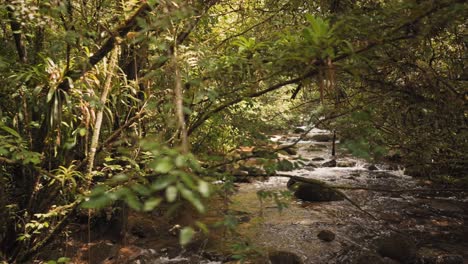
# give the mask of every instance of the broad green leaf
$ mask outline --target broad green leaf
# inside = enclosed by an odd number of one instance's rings
[[[21,136],[13,129],[5,125],[1,122],[0,123],[0,128],[5,131],[14,136],[18,138],[21,138]]]
[[[168,202],[174,202],[177,197],[178,190],[177,189],[175,186],[169,186],[166,190],[166,198]]]
[[[203,213],[205,212],[205,207],[198,197],[192,191],[185,188],[184,187],[180,187],[179,189],[183,198],[184,198],[188,201],[196,208],[198,212]]]
[[[58,263],[67,263],[71,261],[71,259],[66,257],[62,257],[58,259],[57,262]]]
[[[129,206],[131,208],[137,211],[141,210],[142,205],[135,194],[133,193],[129,193],[125,198],[125,200]]]
[[[83,208],[90,209],[100,209],[105,207],[109,205],[112,201],[112,200],[107,194],[103,194],[101,195],[89,198],[90,199],[86,201],[81,204],[82,209]]]
[[[200,179],[198,186],[198,190],[203,197],[209,197],[210,193],[210,186],[208,182],[201,180]]]
[[[163,176],[161,177],[160,177],[152,184],[150,188],[154,191],[159,191],[164,189],[175,181],[176,179],[175,177]]]
[[[157,160],[155,165],[154,168],[155,171],[161,173],[167,173],[173,169],[174,165],[172,161],[169,157],[164,157],[163,159]]]
[[[155,208],[161,203],[163,199],[159,197],[154,197],[149,199],[144,203],[143,210],[146,211],[151,211]]]
[[[188,244],[192,239],[195,233],[195,231],[190,227],[185,227],[180,231],[179,238],[179,243],[183,246]]]

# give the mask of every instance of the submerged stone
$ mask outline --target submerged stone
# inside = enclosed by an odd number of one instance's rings
[[[276,251],[269,253],[269,259],[271,264],[301,264],[303,263],[300,258],[300,257],[293,253],[285,251]]]
[[[413,263],[416,257],[416,253],[417,249],[415,244],[411,238],[398,234],[391,234],[391,235],[378,239],[376,243],[377,251],[381,256],[390,258],[401,262],[402,263]]]
[[[317,237],[323,241],[328,242],[330,242],[334,240],[336,236],[332,231],[326,230],[321,230],[317,236]]]

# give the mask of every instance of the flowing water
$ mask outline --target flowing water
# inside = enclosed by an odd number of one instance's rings
[[[286,190],[287,177],[273,177],[265,181],[259,181],[252,184],[241,184],[238,192],[233,197],[233,209],[246,212],[252,216],[258,216],[260,220],[243,223],[238,228],[239,232],[249,239],[251,244],[265,251],[287,251],[298,255],[304,263],[358,263],[358,255],[375,253],[375,242],[377,238],[397,232],[414,239],[419,250],[419,261],[427,263],[440,263],[445,256],[454,256],[468,263],[468,246],[465,222],[468,212],[467,200],[452,193],[448,195],[421,192],[416,190],[424,188],[400,169],[385,171],[386,165],[377,165],[377,170],[369,170],[366,162],[347,155],[330,156],[332,142],[298,141],[298,155],[306,160],[313,160],[309,166],[286,173],[292,175],[324,181],[330,185],[341,186],[363,187],[362,190],[342,190],[345,194],[362,209],[358,208],[346,200],[329,202],[305,202],[292,198],[289,207],[279,211],[273,202],[260,204],[255,194],[260,190]],[[317,234],[324,230],[332,231],[337,237],[332,242],[325,242],[318,238]],[[285,137],[277,136],[272,139],[280,143],[290,143],[298,138],[293,136]],[[339,167],[319,167],[330,158],[336,158]],[[415,189],[416,191],[399,193],[395,192],[372,191],[367,189],[386,190]],[[328,131],[313,129],[309,136],[329,133]],[[372,214],[375,218],[369,216],[366,212]]]
[[[463,192],[448,192],[420,191],[428,188],[415,179],[405,175],[403,170],[397,167],[377,164],[373,171],[368,169],[370,164],[349,155],[337,153],[336,157],[331,156],[331,142],[322,142],[301,140],[297,144],[297,155],[281,157],[296,161],[300,157],[308,165],[299,169],[280,173],[323,181],[332,186],[361,187],[357,189],[341,190],[353,203],[347,200],[328,202],[305,202],[293,197],[288,198],[288,207],[280,210],[275,202],[269,201],[260,202],[256,196],[259,190],[284,191],[289,178],[285,177],[271,177],[264,181],[237,184],[237,192],[231,196],[230,211],[235,213],[240,223],[235,229],[240,236],[235,236],[236,242],[247,241],[248,249],[258,251],[263,256],[245,263],[268,263],[268,254],[277,251],[290,252],[299,257],[303,263],[423,263],[468,263],[468,229],[465,223],[468,221],[468,200]],[[225,233],[216,232],[190,249],[175,249],[178,237],[165,235],[159,230],[150,235],[151,229],[161,223],[148,222],[147,228],[140,232],[144,238],[135,239],[132,243],[138,246],[139,253],[125,262],[105,262],[110,263],[214,263],[237,262],[227,259],[226,240],[235,237]],[[376,242],[380,238],[393,233],[397,233],[412,241],[417,249],[417,258],[413,260],[399,259],[400,262],[378,256]],[[286,136],[278,135],[271,139],[280,144],[287,144],[296,141],[299,135],[293,134]],[[212,210],[202,221],[211,223],[221,220],[223,215],[220,211]],[[325,230],[333,233],[336,237],[327,242],[317,236],[320,232]],[[306,138],[311,138],[315,135],[327,135],[329,131],[313,129]],[[322,164],[332,159],[336,159],[338,167],[323,167]],[[222,201],[217,201],[213,208],[223,208]],[[413,189],[407,192],[390,192],[402,189]],[[142,225],[143,221],[139,219],[138,225]]]

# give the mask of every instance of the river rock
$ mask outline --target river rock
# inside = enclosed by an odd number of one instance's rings
[[[322,161],[326,160],[322,157],[314,157],[316,158],[312,158],[311,161]]]
[[[91,257],[91,262],[94,263],[99,263],[103,262],[106,258],[110,258],[115,256],[117,254],[118,250],[118,245],[113,243],[109,241],[100,241],[98,242],[90,243],[87,249],[88,251],[82,253],[83,260],[85,260],[89,261],[88,257]]]
[[[333,135],[329,134],[317,134],[310,137],[310,138],[315,141],[318,142],[328,142],[332,140],[333,139]]]
[[[321,167],[336,167],[337,165],[337,164],[336,160],[332,159],[332,160],[322,163]]]
[[[320,183],[306,183],[298,182],[292,179],[290,179],[287,184],[288,188],[294,192],[295,197],[304,201],[315,202],[335,201],[339,201],[345,199],[341,195],[334,190],[327,187]]]
[[[336,165],[338,167],[353,167],[357,164],[356,163],[355,161],[343,160],[345,161],[338,161]]]
[[[376,244],[377,248],[377,251],[381,256],[390,258],[401,262],[402,263],[414,263],[416,255],[416,246],[412,239],[408,237],[398,234],[391,234],[391,235],[383,237],[377,240]]]
[[[317,151],[321,151],[327,148],[327,146],[322,144],[314,144],[310,146],[307,149],[307,151],[312,152]],[[322,160],[324,160],[323,158]]]
[[[279,145],[278,148],[282,150],[280,151],[283,152],[289,155],[297,155],[297,150],[294,146],[290,146],[290,144],[281,144],[283,145]]]
[[[301,264],[303,263],[300,258],[300,257],[293,253],[285,251],[275,251],[269,253],[269,259],[271,264]]]
[[[420,263],[427,264],[463,264],[464,262],[463,256],[459,255],[440,255],[438,256],[422,256],[420,259]]]
[[[367,169],[371,171],[379,170],[379,169],[376,165],[372,164],[368,166]]]
[[[319,232],[317,236],[318,238],[325,242],[330,242],[334,240],[336,236],[332,231],[327,230],[323,230]]]
[[[352,263],[355,264],[400,264],[400,262],[394,260],[386,257],[382,257],[372,252],[368,252],[364,253],[360,253],[362,254],[356,258]]]
[[[301,127],[296,127],[293,132],[297,134],[303,133],[307,131],[303,128]]]

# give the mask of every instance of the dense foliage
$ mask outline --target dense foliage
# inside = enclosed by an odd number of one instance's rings
[[[218,165],[236,159],[235,150],[242,146],[267,146],[265,133],[288,128],[303,121],[336,130],[351,150],[370,158],[395,157],[424,176],[444,174],[456,179],[465,177],[468,141],[467,135],[466,3],[460,0],[396,0],[262,1],[258,0],[238,1],[203,0],[177,1],[116,1],[104,0],[82,1],[69,0],[63,1],[2,0],[0,4],[1,31],[0,74],[0,223],[7,223],[0,226],[0,260],[23,261],[30,259],[64,229],[68,221],[85,208],[101,208],[123,199],[132,209],[150,211],[160,204],[188,202],[201,212],[205,211],[204,200],[214,191],[205,177],[219,175]],[[185,228],[181,242],[185,242],[193,231]]]

